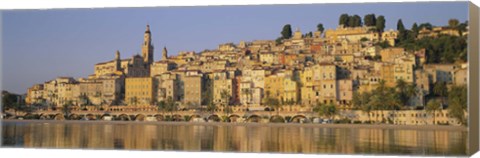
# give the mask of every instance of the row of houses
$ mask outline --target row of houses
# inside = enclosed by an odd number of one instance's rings
[[[331,103],[346,109],[352,108],[353,93],[373,90],[383,80],[387,86],[394,87],[399,79],[417,86],[418,96],[413,101],[415,105],[424,105],[423,97],[430,93],[432,84],[440,82],[452,85],[465,85],[467,81],[467,63],[445,64],[426,64],[425,49],[410,52],[398,47],[383,49],[375,44],[384,40],[393,45],[398,31],[389,30],[380,34],[366,27],[350,28],[339,27],[335,30],[328,30],[324,33],[316,31],[313,37],[305,36],[297,29],[291,39],[285,39],[279,43],[272,40],[260,40],[249,42],[242,41],[237,44],[229,43],[221,44],[216,50],[205,50],[199,53],[193,52],[181,52],[175,56],[169,56],[165,46],[162,51],[162,60],[153,61],[154,49],[149,25],[147,27],[142,45],[142,55],[135,55],[127,59],[121,59],[119,50],[115,54],[115,58],[111,61],[95,64],[94,73],[86,78],[75,79],[70,77],[62,77],[28,88],[27,103],[32,104],[44,103],[60,106],[70,102],[74,104],[115,105],[123,104],[136,106],[156,104],[169,99],[180,103],[185,106],[197,106],[210,104],[237,105],[263,105],[266,98],[274,98],[285,104],[312,106],[321,103]]]

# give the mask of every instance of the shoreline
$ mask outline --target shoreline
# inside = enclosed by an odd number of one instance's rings
[[[238,123],[216,122],[173,122],[141,121],[143,122],[135,121],[91,121],[69,120],[64,121],[48,120],[9,120],[1,119],[0,122],[3,123],[41,123],[64,124],[70,123],[91,124],[121,124],[144,125],[188,125],[211,126],[236,126],[259,127],[297,127],[320,128],[341,128],[364,129],[369,129],[373,128],[380,129],[387,129],[410,130],[445,130],[464,131],[468,131],[468,127],[462,126],[454,126],[424,125],[400,125],[378,124],[321,124],[303,123],[305,124],[297,123]]]

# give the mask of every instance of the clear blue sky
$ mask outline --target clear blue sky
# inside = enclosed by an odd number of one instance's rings
[[[150,24],[155,48],[155,60],[160,60],[162,46],[167,46],[170,54],[175,54],[179,51],[194,51],[198,52],[205,49],[215,49],[218,44],[230,42],[237,43],[242,40],[248,41],[264,39],[274,39],[280,36],[281,29],[286,23],[291,24],[293,28],[300,28],[302,32],[315,31],[317,23],[323,23],[326,28],[336,28],[341,13],[357,14],[362,17],[366,14],[373,13],[377,15],[384,15],[387,21],[387,29],[395,29],[397,20],[401,18],[406,27],[410,28],[414,22],[420,23],[429,22],[435,25],[445,25],[450,18],[456,18],[463,22],[468,19],[468,2],[446,2],[424,3],[383,3],[347,4],[284,5],[236,6],[190,7],[128,8],[92,9],[21,10],[17,11],[3,11],[2,80],[2,89],[21,94],[26,93],[26,89],[37,83],[42,83],[60,76],[86,77],[93,72],[93,67],[95,63],[106,61],[113,59],[115,50],[120,50],[122,58],[130,57],[139,52],[146,24]]]

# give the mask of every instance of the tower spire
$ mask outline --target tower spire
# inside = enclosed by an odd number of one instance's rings
[[[152,42],[150,30],[150,26],[147,24],[145,33],[144,34],[144,41],[142,45],[142,56],[144,60],[145,63],[149,64],[153,63],[153,50],[154,48],[152,44],[151,44]]]
[[[162,60],[167,60],[168,58],[168,52],[166,46],[164,46],[162,53]]]
[[[149,24],[146,25],[146,29],[145,33],[150,33],[150,28]]]

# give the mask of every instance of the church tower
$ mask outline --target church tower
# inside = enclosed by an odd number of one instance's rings
[[[144,60],[145,63],[149,64],[149,65],[153,63],[154,58],[153,57],[153,52],[154,48],[152,44],[151,43],[151,34],[149,25],[148,24],[144,35],[144,41],[142,45],[142,56]]]
[[[121,64],[120,53],[118,49],[115,54],[115,61],[116,71],[120,71],[121,69]]]
[[[168,58],[168,54],[167,49],[168,48],[164,47],[162,53],[162,60],[167,60]]]

